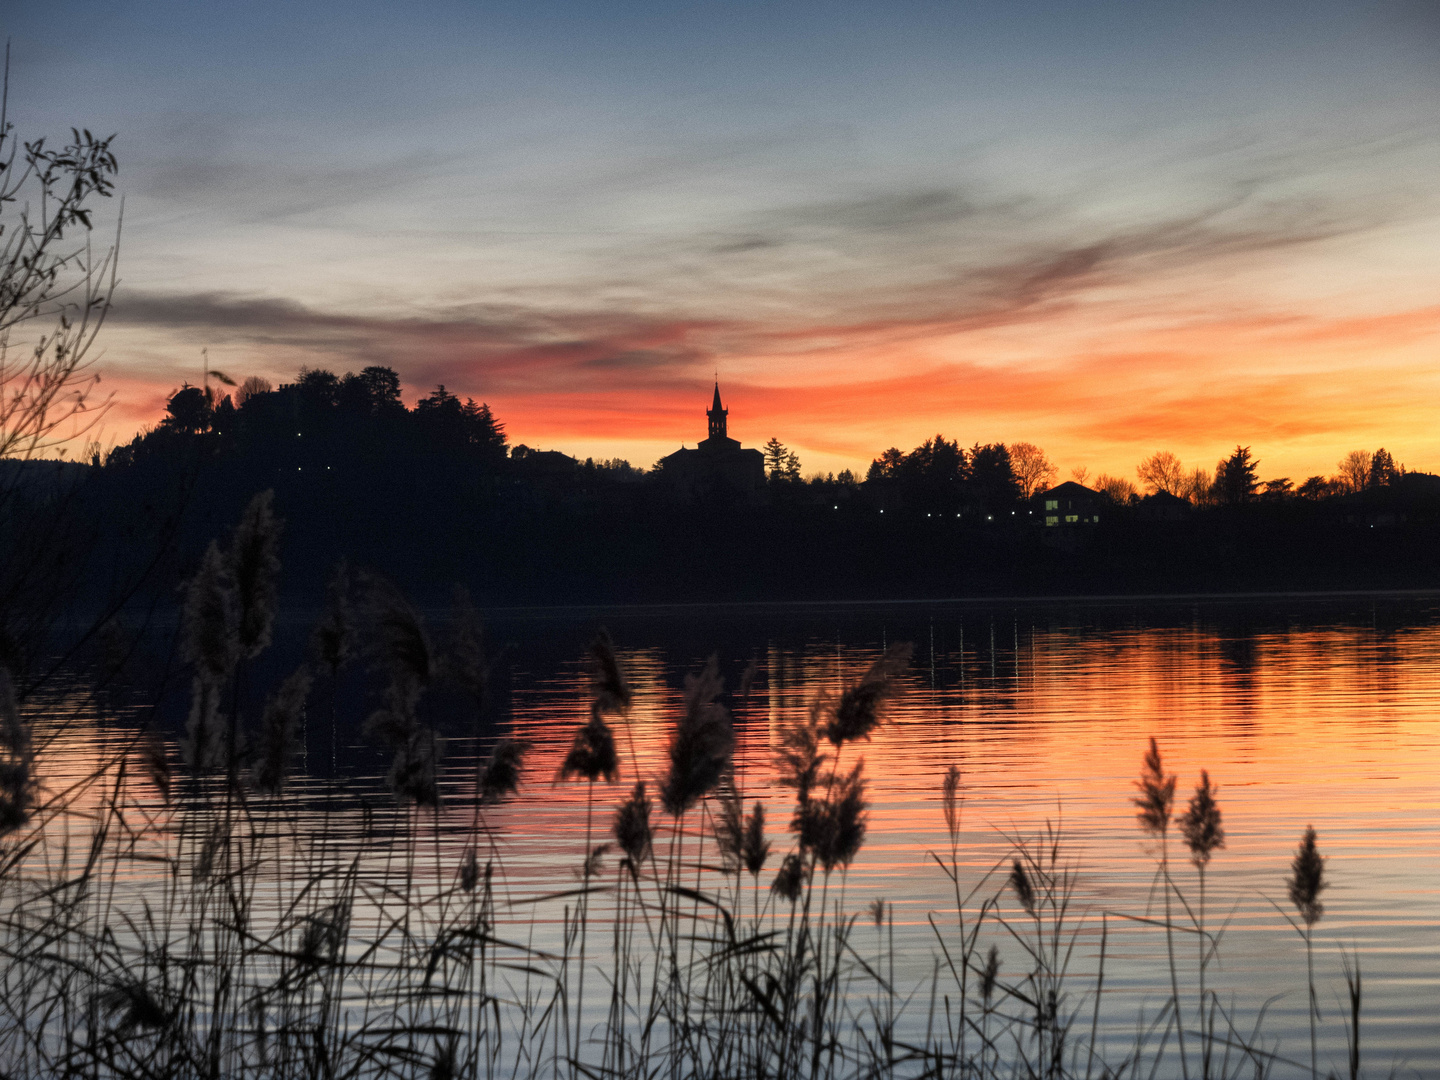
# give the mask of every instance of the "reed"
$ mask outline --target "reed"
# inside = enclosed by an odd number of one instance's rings
[[[1158,840],[1157,857],[1157,882],[1162,892],[1164,904],[1164,925],[1172,991],[1170,1020],[1176,1033],[1183,1078],[1189,1080],[1189,1068],[1181,1006],[1174,942],[1174,927],[1171,902],[1174,888],[1169,869],[1168,833],[1177,776],[1165,776],[1157,741],[1152,735],[1142,766],[1141,779],[1135,783],[1140,793],[1132,801],[1137,808],[1137,820],[1143,831]]]
[[[530,769],[526,741],[500,738],[462,784],[437,773],[438,737],[420,718],[420,702],[440,681],[479,692],[486,667],[477,621],[462,612],[438,646],[417,612],[387,586],[370,581],[356,626],[382,698],[370,736],[392,755],[391,799],[363,804],[361,843],[337,824],[356,804],[340,785],[302,801],[290,785],[310,678],[303,666],[268,698],[238,774],[192,749],[178,755],[152,732],[142,732],[63,793],[51,792],[29,728],[44,717],[15,707],[0,671],[0,796],[7,800],[0,844],[0,1076],[146,1078],[717,1078],[978,1080],[1199,1075],[1229,1080],[1307,1066],[1285,1057],[1259,1015],[1243,1016],[1207,983],[1222,941],[1206,927],[1206,867],[1225,842],[1216,789],[1205,772],[1178,824],[1199,879],[1194,905],[1163,851],[1177,783],[1150,742],[1135,803],[1146,836],[1155,841],[1164,916],[1081,909],[1081,869],[1059,824],[1006,836],[1008,853],[978,872],[963,828],[968,787],[958,768],[938,779],[936,795],[949,844],[931,857],[948,882],[950,909],[930,914],[935,954],[927,970],[897,962],[895,903],[848,903],[845,871],[866,850],[868,807],[863,758],[840,759],[874,733],[905,674],[903,649],[888,650],[853,684],[826,696],[776,741],[776,772],[788,788],[789,812],[746,794],[732,766],[733,727],[714,660],[688,678],[658,791],[643,778],[611,797],[604,783],[640,770],[609,726],[635,699],[608,634],[592,645],[589,711],[555,778],[586,782],[584,845],[575,858],[575,886],[535,896],[515,890],[490,824],[492,812],[522,792]],[[1111,926],[1122,917],[1141,934],[1164,934],[1169,998],[1156,1015],[1137,1014],[1133,1041],[1112,1046],[1114,1025],[1100,1025]],[[240,661],[223,551],[216,547],[187,593],[192,678],[206,686]],[[1327,870],[1312,828],[1300,842],[1286,883],[1308,956],[1312,1075],[1320,1075],[1315,940]],[[1347,1072],[1360,1075],[1359,957],[1345,956]],[[1197,935],[1196,986],[1183,986],[1174,935]],[[440,807],[470,799],[475,810],[442,821]]]
[[[1207,931],[1205,921],[1206,893],[1206,871],[1214,852],[1225,847],[1225,836],[1221,812],[1215,797],[1218,791],[1212,784],[1207,770],[1202,770],[1201,779],[1185,811],[1177,820],[1198,876],[1198,906],[1194,918],[1199,954],[1198,971],[1199,1027],[1201,1042],[1201,1074],[1204,1080],[1210,1080],[1215,1043],[1214,1032],[1215,1010],[1212,1004],[1207,1015],[1207,970],[1218,943]]]
[[[1308,825],[1293,860],[1287,884],[1289,897],[1304,925],[1296,927],[1305,942],[1307,966],[1308,1012],[1310,1031],[1312,1077],[1318,1076],[1317,1041],[1317,1021],[1321,1019],[1314,975],[1313,927],[1324,914],[1324,906],[1318,896],[1328,885],[1324,872],[1324,860],[1318,851],[1316,829]]]

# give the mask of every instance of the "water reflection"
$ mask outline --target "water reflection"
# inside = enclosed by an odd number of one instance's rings
[[[962,767],[967,795],[965,862],[979,876],[1006,856],[1009,836],[1029,834],[1049,820],[1063,820],[1070,849],[1081,865],[1083,898],[1095,911],[1110,907],[1143,914],[1155,870],[1128,803],[1147,737],[1157,735],[1185,799],[1204,767],[1219,785],[1230,843],[1215,859],[1208,882],[1214,907],[1230,914],[1222,979],[1243,999],[1289,992],[1273,1009],[1278,1024],[1304,1028],[1304,1003],[1293,993],[1304,958],[1270,901],[1282,901],[1289,862],[1304,826],[1316,824],[1334,883],[1316,938],[1338,980],[1338,944],[1368,949],[1367,1012],[1390,1052],[1418,1067],[1440,1067],[1431,1025],[1440,1008],[1440,875],[1433,853],[1440,813],[1433,796],[1440,771],[1440,631],[1430,608],[1378,619],[1370,605],[1348,612],[1264,608],[1240,610],[925,612],[848,613],[822,634],[802,625],[774,634],[758,620],[745,628],[765,636],[763,731],[758,710],[738,709],[742,770],[750,794],[782,806],[787,794],[775,785],[769,755],[779,726],[802,715],[816,693],[835,692],[889,642],[903,637],[917,644],[906,691],[865,753],[875,801],[869,841],[847,882],[857,909],[880,896],[895,902],[917,969],[931,963],[928,912],[947,906],[943,887],[926,854],[942,845],[937,785],[950,763]],[[664,626],[636,622],[616,628],[618,640],[645,647],[629,656],[643,708],[632,723],[641,775],[655,775],[682,673],[702,661],[703,651],[666,641]],[[558,754],[579,707],[578,668],[568,678],[534,670],[518,681],[512,721],[517,732]],[[1133,932],[1117,948],[1115,1015],[1162,989],[1155,981],[1158,942]],[[576,852],[565,843],[574,818],[560,811],[547,821],[517,807],[509,814],[512,844],[545,844],[554,855],[542,868],[563,875]],[[573,794],[547,790],[542,799],[555,805]]]
[[[1426,604],[1315,609],[1296,602],[1288,607],[1172,608],[864,609],[670,615],[607,613],[636,701],[617,737],[625,764],[619,783],[597,789],[607,803],[619,803],[634,779],[660,776],[669,729],[681,708],[683,677],[717,649],[729,689],[753,658],[760,671],[749,695],[730,697],[737,724],[737,773],[748,797],[767,801],[773,830],[787,819],[790,794],[777,784],[771,758],[780,727],[805,715],[816,694],[836,693],[893,640],[914,641],[915,663],[882,728],[864,750],[873,801],[869,838],[844,887],[855,911],[882,897],[895,905],[899,950],[917,980],[927,975],[933,954],[929,913],[949,908],[948,886],[927,856],[944,845],[938,785],[950,764],[962,768],[965,799],[961,860],[976,882],[1007,858],[1011,839],[1059,822],[1081,874],[1080,901],[1091,912],[1145,913],[1156,870],[1129,803],[1147,738],[1157,736],[1183,801],[1205,768],[1218,785],[1229,841],[1208,872],[1211,909],[1229,917],[1217,981],[1242,1004],[1285,993],[1272,1010],[1272,1028],[1290,1043],[1306,1028],[1302,951],[1270,901],[1283,902],[1288,863],[1304,826],[1315,824],[1333,883],[1316,936],[1324,976],[1338,982],[1338,945],[1361,949],[1372,1048],[1421,1071],[1440,1069],[1434,1018],[1440,1015],[1440,802],[1440,616]],[[521,798],[486,813],[513,892],[572,885],[582,855],[584,786],[552,782],[575,729],[588,715],[582,646],[593,620],[521,613],[493,620],[495,636],[515,643],[501,730],[535,744]],[[1112,930],[1106,1011],[1119,1026],[1159,999],[1163,941],[1135,926]],[[378,760],[352,738],[339,751],[352,770],[354,851],[381,859],[400,819],[382,813],[363,825],[359,801],[385,807]],[[468,843],[474,815],[464,799],[480,747],[455,739],[444,763],[450,801],[439,822],[456,861]],[[110,723],[93,723],[53,741],[45,763],[52,786],[90,770],[120,736]],[[329,764],[328,706],[312,718],[310,760]],[[1093,957],[1097,922],[1082,943]],[[322,783],[315,781],[299,793],[317,798]]]

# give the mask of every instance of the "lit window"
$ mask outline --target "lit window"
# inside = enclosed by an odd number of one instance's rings
[[[1045,510],[1049,511],[1058,510],[1059,508],[1059,501],[1056,499],[1047,499],[1045,502]]]
[[[1075,514],[1067,514],[1065,518],[1066,523],[1077,523],[1079,520],[1079,515]]]
[[[1047,526],[1056,526],[1059,522],[1058,516],[1051,515],[1045,518],[1045,522]]]

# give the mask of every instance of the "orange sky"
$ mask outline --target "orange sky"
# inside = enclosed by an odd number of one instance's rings
[[[805,470],[859,469],[891,444],[906,450],[938,432],[968,443],[1023,440],[1040,444],[1065,475],[1076,466],[1133,477],[1134,464],[1157,449],[1170,449],[1188,464],[1210,467],[1238,443],[1253,446],[1265,478],[1330,473],[1347,450],[1384,446],[1411,469],[1440,469],[1440,432],[1432,404],[1440,395],[1440,304],[1390,311],[1221,311],[1139,316],[1122,301],[1081,298],[1024,317],[977,324],[941,320],[775,328],[711,321],[621,324],[573,341],[486,340],[484,329],[404,320],[343,327],[340,343],[312,344],[308,325],[292,341],[261,346],[221,340],[210,346],[211,363],[236,377],[259,372],[279,383],[304,364],[345,369],[388,360],[406,375],[408,400],[434,382],[490,402],[514,442],[601,458],[621,456],[645,467],[677,446],[702,439],[712,374],[718,370],[733,436],[755,446],[774,436],[799,450]],[[105,383],[117,400],[105,423],[113,438],[159,418],[168,391],[162,362],[153,373],[110,365]],[[181,332],[147,330],[122,323],[110,330],[111,351],[179,353]],[[608,361],[618,353],[684,358],[676,370]]]

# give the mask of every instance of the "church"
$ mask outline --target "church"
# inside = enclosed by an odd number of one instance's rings
[[[763,491],[765,484],[764,458],[760,450],[743,448],[739,442],[727,436],[728,410],[723,407],[717,379],[712,406],[707,412],[709,436],[693,449],[683,447],[659,461],[659,473],[682,493],[694,497],[725,493],[750,495]]]

